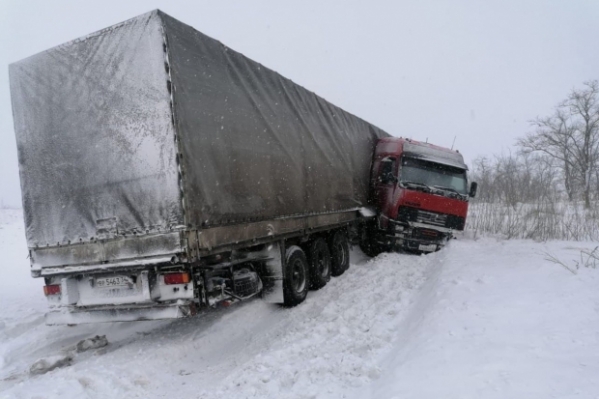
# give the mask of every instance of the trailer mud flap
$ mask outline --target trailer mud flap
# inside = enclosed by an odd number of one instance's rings
[[[264,286],[262,297],[266,302],[280,304],[284,303],[283,288],[283,265],[284,259],[283,255],[284,247],[284,241],[279,241],[281,242],[270,245],[266,252],[269,260],[265,262],[264,274],[261,276]]]

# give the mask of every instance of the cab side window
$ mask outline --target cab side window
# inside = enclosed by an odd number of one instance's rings
[[[379,181],[383,184],[391,184],[397,182],[397,177],[395,176],[396,164],[396,159],[391,157],[387,157],[382,159],[380,165]]]

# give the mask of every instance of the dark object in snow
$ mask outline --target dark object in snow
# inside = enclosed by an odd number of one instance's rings
[[[37,361],[31,366],[30,370],[30,374],[35,375],[39,375],[44,374],[57,368],[63,367],[71,365],[73,358],[68,355],[57,355],[42,359]]]
[[[78,353],[90,350],[91,349],[96,349],[104,347],[108,345],[108,341],[105,335],[99,336],[97,336],[90,338],[85,339],[77,343],[76,350]]]

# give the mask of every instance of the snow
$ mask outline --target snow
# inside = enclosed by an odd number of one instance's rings
[[[546,252],[570,264],[580,257],[580,250],[593,250],[595,243],[508,241],[491,238],[473,239],[461,237],[439,252],[430,255],[384,254],[371,261],[357,250],[352,253],[352,268],[319,291],[311,291],[303,304],[288,310],[257,300],[183,320],[49,327],[42,324],[47,305],[42,290],[43,280],[30,278],[21,211],[0,210],[0,250],[4,275],[0,283],[0,398],[155,398],[170,397],[265,398],[599,398],[599,269],[580,267],[575,275],[558,264],[546,261]],[[71,356],[70,363],[37,376],[30,373],[31,367],[40,360],[55,360]],[[107,345],[82,352],[72,349],[85,340],[105,335]]]
[[[60,367],[64,367],[70,365],[72,361],[72,357],[65,355],[54,355],[47,358],[40,359],[33,364],[30,369],[30,374],[32,375],[43,374],[50,371]]]

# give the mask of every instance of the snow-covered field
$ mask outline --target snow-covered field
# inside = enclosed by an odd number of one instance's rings
[[[582,249],[593,249],[593,243],[504,241],[488,238],[475,241],[465,238],[454,241],[441,252],[426,256],[386,254],[369,261],[357,250],[352,255],[352,267],[345,275],[334,279],[322,290],[310,293],[305,303],[293,309],[282,309],[256,300],[236,307],[212,311],[190,320],[104,324],[49,328],[42,323],[46,305],[41,280],[30,278],[21,212],[0,209],[0,398],[343,398],[599,398],[599,269],[581,267],[576,274],[544,259],[546,251],[572,265]],[[29,369],[38,360],[65,359],[70,355],[70,365],[39,375],[31,375]],[[77,342],[98,335],[106,335],[110,345],[82,352],[76,350]]]

